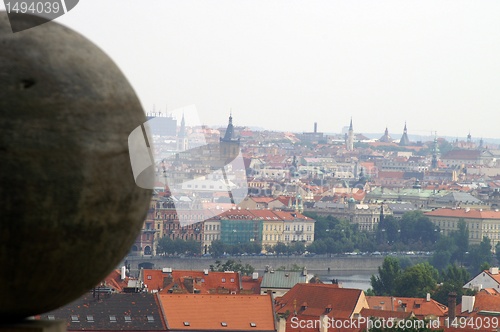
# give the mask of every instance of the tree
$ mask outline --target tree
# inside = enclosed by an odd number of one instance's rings
[[[478,272],[482,271],[480,268],[483,263],[487,263],[490,264],[492,256],[491,249],[491,240],[487,237],[483,237],[483,239],[479,245],[471,245],[468,257],[468,262],[474,272]]]
[[[175,246],[173,240],[172,240],[168,237],[163,237],[159,239],[157,247],[157,253],[162,254],[174,254],[175,252]]]
[[[237,262],[231,259],[230,259],[223,263],[218,260],[215,261],[215,265],[211,265],[209,266],[211,271],[221,272],[230,271],[234,271],[239,272],[244,275],[250,275],[255,271],[254,267],[249,264],[242,265],[241,260]]]
[[[400,267],[399,262],[396,258],[390,257],[386,257],[383,262],[382,266],[378,268],[378,276],[371,275],[371,285],[375,294],[380,296],[384,296],[395,295],[396,289],[396,283],[400,276],[402,272]]]
[[[279,242],[273,247],[273,253],[274,251],[277,255],[281,254],[285,254],[289,252],[288,246],[285,243]]]
[[[429,248],[439,240],[440,235],[439,228],[432,223],[429,218],[424,215],[421,211],[412,211],[404,214],[401,220],[401,241],[405,244],[413,245],[419,243],[426,248]]]
[[[458,303],[460,303],[462,295],[466,295],[466,291],[462,288],[470,279],[470,275],[466,269],[453,264],[454,265],[448,265],[447,268],[441,271],[440,278],[442,283],[433,295],[433,298],[438,302],[446,304],[448,299],[448,294],[451,292],[455,292],[457,295],[457,299]]]
[[[460,262],[462,264],[465,258],[465,254],[469,249],[469,231],[466,223],[464,219],[460,218],[458,222],[458,231],[452,233],[453,238],[454,237],[457,248],[456,254],[453,258]]]
[[[439,274],[437,270],[427,262],[425,262],[410,267],[405,270],[396,281],[396,292],[397,296],[412,297],[426,297],[426,293],[432,293],[436,288],[439,277]]]
[[[300,255],[304,253],[305,251],[305,246],[304,242],[300,241],[296,241],[289,244],[290,252],[292,252]]]
[[[220,240],[213,240],[210,246],[210,251],[212,255],[213,258],[221,257],[225,252],[225,244]]]

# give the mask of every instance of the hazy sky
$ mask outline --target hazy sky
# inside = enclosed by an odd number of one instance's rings
[[[225,124],[231,107],[235,125],[249,125],[285,131],[312,131],[315,120],[321,132],[339,132],[353,118],[355,132],[365,133],[382,132],[387,125],[393,137],[399,138],[406,120],[410,134],[426,135],[436,130],[439,135],[465,137],[470,130],[473,138],[500,137],[500,48],[500,1],[414,0],[277,1],[269,0],[262,1],[118,0],[82,0],[74,9],[57,20],[83,34],[107,52],[117,63],[133,85],[146,111],[172,109],[194,103],[206,124]]]

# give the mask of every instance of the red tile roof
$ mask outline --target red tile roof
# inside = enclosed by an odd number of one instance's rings
[[[116,292],[122,292],[125,287],[127,287],[128,281],[130,278],[127,277],[123,280],[121,280],[121,273],[119,269],[113,271],[105,278],[104,283],[105,281],[105,286],[113,288]]]
[[[216,272],[208,271],[206,275],[204,271],[178,270],[174,270],[171,272],[164,272],[160,270],[145,269],[143,272],[143,281],[147,286],[148,290],[153,291],[159,291],[162,293],[189,293],[196,292],[200,294],[212,294],[216,293],[229,294],[238,294],[243,291],[247,293],[252,292],[258,294],[260,293],[260,283],[263,279],[258,279],[254,281],[248,281],[240,284],[240,277],[238,272]]]
[[[445,217],[464,218],[473,219],[500,219],[500,211],[487,210],[460,208],[455,209],[449,208],[436,209],[436,210],[424,213],[424,214],[428,216]]]
[[[500,313],[500,294],[496,292],[493,292],[482,290],[475,295],[475,299],[473,307],[474,307],[473,311],[470,313],[466,311],[462,313],[462,304],[457,305],[457,316],[471,316],[484,315],[484,312],[491,312]]]
[[[324,284],[314,284],[298,283],[282,297],[276,299],[275,304],[275,309],[277,313],[283,314],[287,311],[291,313],[296,312],[302,316],[317,317],[321,315],[326,315],[330,317],[349,319],[353,314],[356,307],[361,297],[364,297],[363,291],[358,289],[338,288],[338,285]]]
[[[202,330],[215,331],[227,330],[236,331],[275,331],[274,314],[272,304],[272,299],[270,295],[204,295],[182,294],[159,294],[159,300],[165,315],[168,330],[183,330],[187,331],[194,330],[198,331]],[[253,328],[251,323],[256,324]]]
[[[446,316],[448,312],[448,308],[442,304],[432,299],[428,301],[424,298],[409,298],[401,297],[379,296],[367,296],[368,303],[371,309],[395,311],[402,310],[403,306],[407,312],[413,312],[417,318],[420,318],[430,316],[434,316],[439,317]]]

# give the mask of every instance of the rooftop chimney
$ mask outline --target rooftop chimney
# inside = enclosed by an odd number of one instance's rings
[[[462,312],[468,311],[467,312],[469,313],[473,311],[475,302],[475,296],[462,296]]]
[[[495,275],[499,274],[499,268],[497,267],[491,267],[489,271],[491,273],[489,274]]]
[[[456,317],[456,300],[457,294],[454,292],[450,292],[448,296],[448,312],[449,322],[454,322],[454,321]]]
[[[314,125],[314,133],[317,133],[317,122],[315,122]]]
[[[431,298],[430,293],[427,293],[426,296],[426,301],[429,302],[430,302]]]
[[[127,267],[123,266],[121,268],[121,280],[124,280],[126,277],[126,268]]]

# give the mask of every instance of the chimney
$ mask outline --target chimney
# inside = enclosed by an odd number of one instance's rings
[[[283,317],[279,317],[278,320],[277,332],[286,332],[286,319]]]
[[[127,267],[123,266],[121,268],[121,280],[124,280],[126,277],[126,268]]]
[[[448,296],[448,312],[449,322],[454,322],[454,321],[456,317],[456,300],[457,294],[454,292],[450,292]]]
[[[462,312],[468,311],[466,312],[470,313],[473,311],[475,302],[475,296],[462,296]]]
[[[317,133],[317,122],[314,122],[314,133]]]
[[[430,293],[427,293],[426,296],[426,301],[429,302],[430,302],[431,298]]]
[[[489,271],[490,273],[490,274],[494,275],[498,275],[499,273],[499,268],[497,267],[491,267]]]
[[[330,324],[329,319],[327,315],[320,315],[320,323],[319,332],[328,332],[328,327]]]

